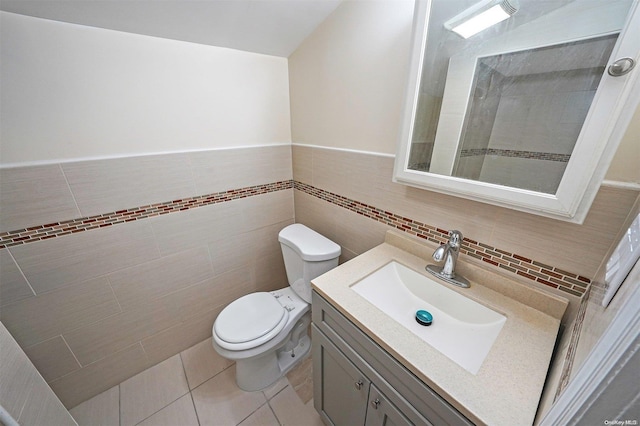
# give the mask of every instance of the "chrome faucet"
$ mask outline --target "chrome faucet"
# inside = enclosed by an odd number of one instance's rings
[[[445,244],[443,244],[436,249],[432,257],[437,262],[445,261],[442,267],[434,265],[427,265],[426,270],[432,274],[452,284],[465,288],[471,287],[469,281],[462,277],[456,275],[455,268],[461,244],[464,237],[460,231],[452,230],[449,233],[449,241]]]

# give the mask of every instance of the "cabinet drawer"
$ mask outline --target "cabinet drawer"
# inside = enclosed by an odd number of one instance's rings
[[[419,424],[421,419],[437,425],[474,425],[470,421],[449,404],[352,323],[323,298],[314,291],[312,297],[313,301],[312,318],[315,327],[320,331],[361,371],[404,413],[406,404],[407,416],[414,424]]]

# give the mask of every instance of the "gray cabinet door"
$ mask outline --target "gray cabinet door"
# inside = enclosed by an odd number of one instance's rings
[[[367,411],[366,422],[366,426],[411,426],[414,424],[406,418],[376,387],[374,384],[371,384],[369,395],[369,405]]]
[[[325,339],[316,339],[320,341],[314,354],[314,369],[319,369],[321,380],[319,400],[315,402],[324,418],[336,426],[343,426],[364,425],[365,423],[370,382],[335,346]]]

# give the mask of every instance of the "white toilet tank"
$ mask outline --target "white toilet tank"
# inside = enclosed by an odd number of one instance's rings
[[[341,249],[339,245],[318,233],[301,224],[294,224],[286,227],[280,231],[278,239],[281,245],[288,281],[295,293],[308,303],[311,303],[311,280],[319,276],[337,266]]]

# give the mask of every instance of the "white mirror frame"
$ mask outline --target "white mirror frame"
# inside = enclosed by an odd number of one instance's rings
[[[410,148],[426,43],[427,29],[432,0],[416,0],[414,16],[410,69],[400,140],[395,161],[393,181],[399,183],[474,200],[575,223],[582,223],[593,201],[618,146],[640,101],[640,65],[624,76],[612,77],[605,72],[556,194],[549,194],[449,176],[413,170],[408,168]],[[620,33],[609,64],[617,59],[625,57],[633,58],[638,65],[640,57],[640,8],[638,0],[634,0],[628,13],[626,22]],[[571,27],[566,25],[567,39],[575,41],[576,35],[571,33]],[[613,32],[609,30],[601,35]]]

